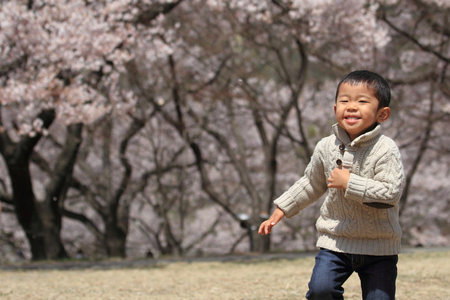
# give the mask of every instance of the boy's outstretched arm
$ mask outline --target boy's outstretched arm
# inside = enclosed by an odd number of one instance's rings
[[[268,220],[264,221],[260,226],[258,233],[262,235],[266,235],[270,233],[271,233],[272,227],[274,227],[280,220],[284,218],[285,214],[284,213],[281,209],[277,208],[276,209]]]

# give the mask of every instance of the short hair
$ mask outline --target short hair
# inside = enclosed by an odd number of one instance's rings
[[[358,70],[350,73],[344,76],[339,83],[336,91],[335,100],[337,100],[339,89],[342,83],[347,83],[351,85],[356,85],[365,84],[369,88],[373,89],[375,96],[379,102],[379,108],[389,107],[390,101],[391,93],[389,85],[385,79],[381,76],[373,72],[365,70]]]

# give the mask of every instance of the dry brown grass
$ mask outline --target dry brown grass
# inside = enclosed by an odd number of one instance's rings
[[[303,299],[314,262],[314,256],[309,256],[291,260],[286,260],[226,262],[166,263],[151,267],[108,270],[91,269],[83,270],[31,270],[10,271],[0,270],[0,299],[162,299],[206,299]],[[397,300],[450,299],[450,251],[437,251],[400,254],[399,273],[397,284]],[[358,276],[354,274],[344,286],[346,299],[361,299]]]

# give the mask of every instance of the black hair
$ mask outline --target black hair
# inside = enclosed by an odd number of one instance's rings
[[[339,91],[339,89],[342,83],[347,83],[351,85],[355,85],[364,84],[369,88],[373,89],[375,96],[379,102],[379,108],[389,107],[391,94],[389,85],[385,79],[381,76],[373,72],[365,70],[358,70],[350,73],[344,76],[339,83],[337,87],[335,99],[336,101]]]

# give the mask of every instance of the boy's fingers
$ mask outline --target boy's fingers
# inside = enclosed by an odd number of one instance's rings
[[[271,227],[272,227],[269,221],[266,221],[265,228],[265,233],[266,235],[271,233]]]
[[[260,227],[258,231],[259,234],[266,235],[271,233],[271,230],[272,228],[276,223],[272,221],[268,220],[264,222],[263,222]]]
[[[258,231],[258,234],[265,234],[264,231],[265,231],[264,224],[261,224]]]
[[[263,222],[260,226],[260,227],[258,231],[259,234],[263,235],[267,234],[267,226],[266,222],[268,221]]]
[[[274,213],[270,218],[262,223],[259,228],[258,233],[262,235],[266,235],[271,233],[272,228],[284,217],[284,212],[281,212],[281,210],[278,210],[274,212]]]
[[[277,222],[273,220],[268,220],[266,226],[266,234],[270,234],[272,229],[276,224]]]

